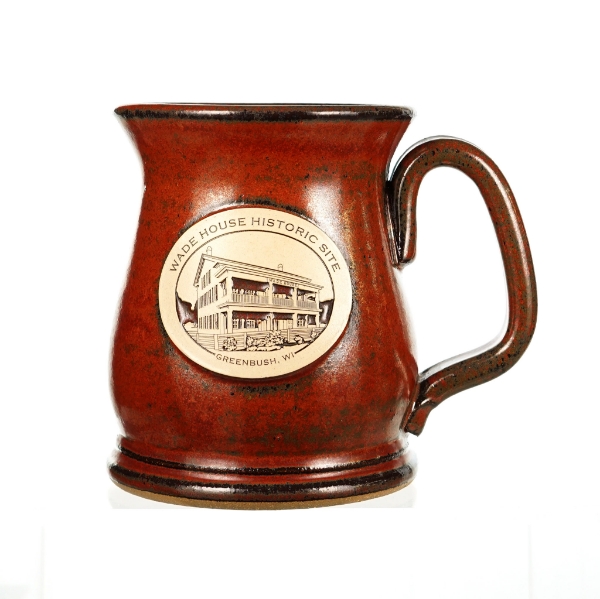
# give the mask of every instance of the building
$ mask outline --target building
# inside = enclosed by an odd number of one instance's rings
[[[309,278],[283,271],[282,264],[277,270],[213,256],[211,249],[207,247],[207,252],[201,256],[194,283],[197,290],[197,317],[198,333],[228,334],[301,329],[308,333],[313,329],[323,328],[319,321],[320,313],[320,293],[322,286],[313,284]]]

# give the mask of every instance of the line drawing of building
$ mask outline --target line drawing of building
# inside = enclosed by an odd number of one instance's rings
[[[242,350],[252,344],[247,338],[263,337],[279,330],[281,338],[298,343],[312,340],[328,325],[320,323],[320,315],[323,311],[320,306],[322,286],[312,283],[310,278],[284,271],[282,263],[275,269],[214,256],[210,247],[201,256],[194,281],[197,293],[196,311],[197,315],[197,330],[193,331],[186,327],[188,332],[196,342],[208,348],[222,349],[224,336],[237,339],[237,348]]]

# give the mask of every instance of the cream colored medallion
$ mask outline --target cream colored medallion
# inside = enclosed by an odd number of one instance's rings
[[[174,245],[165,262],[161,275],[159,290],[160,315],[165,328],[173,343],[189,358],[205,368],[228,376],[255,379],[285,375],[309,365],[330,349],[345,329],[351,309],[352,293],[349,269],[339,249],[321,229],[303,218],[283,211],[263,208],[236,208],[206,217],[189,228]]]

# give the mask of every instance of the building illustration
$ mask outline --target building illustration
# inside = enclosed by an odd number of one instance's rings
[[[283,270],[283,265],[279,265],[277,270],[253,264],[213,256],[210,247],[201,256],[194,281],[196,289],[196,322],[184,324],[186,331],[199,344],[209,350],[242,351],[267,351],[280,348],[284,345],[310,343],[326,328],[332,300],[328,299],[325,311],[321,308],[320,293],[324,287],[312,283],[310,278]]]

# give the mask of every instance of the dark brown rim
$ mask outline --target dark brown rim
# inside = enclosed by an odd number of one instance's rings
[[[376,465],[392,461],[407,453],[408,446],[399,451],[384,456],[352,463],[347,463],[326,467],[290,467],[268,468],[216,468],[204,467],[153,458],[140,455],[120,446],[119,450],[123,455],[132,459],[152,465],[167,468],[204,473],[219,474],[267,475],[324,473],[357,469]]]
[[[230,498],[235,500],[244,495],[259,495],[263,496],[284,495],[339,488],[346,490],[353,487],[370,488],[393,484],[414,476],[415,471],[413,465],[407,464],[384,472],[371,474],[360,477],[335,480],[313,481],[298,483],[261,484],[203,482],[172,479],[161,476],[136,472],[113,463],[108,469],[112,479],[125,485],[135,482],[144,485],[158,486],[179,491],[182,497],[194,497],[211,490],[231,490],[235,494]],[[140,485],[133,487],[140,489]]]
[[[408,486],[414,480],[410,478],[390,488],[353,495],[339,496],[331,498],[284,500],[253,500],[229,501],[223,498],[215,499],[197,499],[174,495],[169,495],[138,489],[112,479],[113,483],[123,491],[148,500],[170,504],[198,508],[241,510],[279,510],[302,509],[340,505],[370,500],[394,493]]]
[[[235,121],[290,122],[313,120],[337,121],[341,120],[360,121],[385,120],[410,120],[414,114],[411,108],[391,106],[316,104],[150,104],[120,106],[115,110],[116,114],[126,119],[169,119]]]

